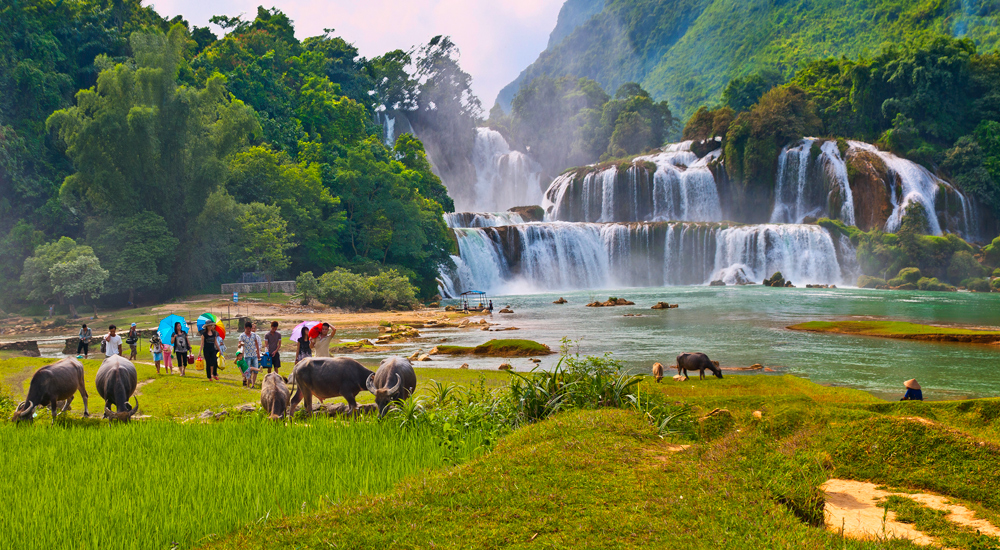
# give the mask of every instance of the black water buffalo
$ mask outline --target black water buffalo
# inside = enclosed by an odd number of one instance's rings
[[[393,401],[407,399],[415,390],[417,381],[415,372],[409,360],[398,356],[394,356],[382,360],[375,374],[369,377],[366,382],[367,389],[374,395],[380,416],[384,416],[389,404]]]
[[[104,418],[126,422],[130,420],[138,410],[138,402],[135,398],[135,408],[127,402],[133,395],[137,387],[137,373],[135,367],[130,361],[119,355],[115,355],[105,359],[98,371],[95,380],[98,393],[105,401]],[[116,411],[110,410],[113,404]]]
[[[79,391],[84,403],[84,417],[89,417],[88,404],[88,396],[85,386],[83,365],[75,359],[65,358],[39,369],[32,377],[27,395],[26,400],[18,405],[11,419],[13,421],[32,420],[35,408],[39,406],[51,408],[53,424],[57,414],[57,402],[65,400],[60,413],[68,409],[75,393]]]
[[[682,353],[676,357],[678,374],[682,374],[687,378],[687,371],[699,371],[700,375],[700,379],[705,379],[705,370],[709,370],[718,378],[723,378],[721,370],[716,363],[710,360],[706,354],[702,353]]]
[[[263,380],[261,388],[261,404],[264,410],[269,413],[269,418],[274,419],[284,418],[288,410],[290,397],[290,393],[282,376],[276,373],[268,373]]]
[[[342,357],[308,357],[296,364],[288,381],[295,386],[296,390],[291,402],[290,415],[294,414],[298,404],[304,400],[307,415],[312,413],[312,399],[314,395],[321,400],[336,397],[344,397],[352,411],[357,408],[355,396],[366,388],[366,381],[373,373],[353,359]]]

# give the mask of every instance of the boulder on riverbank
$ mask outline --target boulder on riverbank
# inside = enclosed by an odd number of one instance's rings
[[[508,308],[504,308],[498,311],[500,312],[497,313],[504,314],[512,314],[515,312],[514,311]]]
[[[586,304],[587,307],[608,307],[621,306],[634,305],[634,302],[621,298],[613,297],[609,297],[608,301],[602,302],[596,301]]]
[[[670,304],[666,302],[661,301],[650,308],[654,310],[671,309],[678,308],[680,304]]]

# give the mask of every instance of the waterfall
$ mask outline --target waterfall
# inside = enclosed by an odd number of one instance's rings
[[[455,212],[444,214],[444,219],[449,228],[479,228],[521,224],[526,222],[520,214],[512,212]]]
[[[386,116],[385,119],[384,126],[385,130],[384,141],[387,147],[391,149],[394,145],[395,141],[395,118]]]
[[[627,168],[592,166],[585,170],[570,171],[556,178],[548,188],[542,205],[550,220],[585,222],[707,221],[722,220],[722,212],[716,183],[708,164],[718,158],[720,151],[716,150],[699,159],[690,149],[691,141],[669,145],[659,153],[635,158]]]
[[[734,282],[737,274],[758,282],[778,271],[797,285],[809,283],[841,283],[853,281],[853,266],[841,267],[836,244],[825,228],[809,225],[772,225],[731,226],[711,223],[588,223],[547,222],[497,227],[455,229],[461,252],[460,263],[441,290],[453,293],[473,289],[496,293],[515,293],[585,289],[703,284],[717,278]]]
[[[464,209],[487,212],[507,209],[511,207],[540,204],[542,199],[541,178],[541,167],[526,155],[517,151],[511,151],[509,145],[500,133],[488,128],[477,128],[472,160],[476,171],[475,191],[473,203],[468,205],[459,205]]]
[[[813,147],[817,147],[815,138],[807,138],[783,149],[779,157],[775,186],[775,201],[770,219],[771,223],[802,223],[806,217],[826,217],[837,218],[852,226],[855,222],[853,196],[848,180],[847,167],[835,141],[824,141],[817,149],[818,153],[813,159]]]
[[[717,239],[717,248],[715,256],[715,277],[722,278],[734,265],[744,269],[751,280],[759,281],[767,278],[779,270],[786,280],[791,280],[794,284],[819,283],[843,283],[845,276],[839,262],[836,246],[829,232],[822,227],[811,225],[783,225],[769,224],[763,225],[733,227],[722,230]]]

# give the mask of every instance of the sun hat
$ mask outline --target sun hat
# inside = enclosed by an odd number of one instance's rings
[[[917,379],[911,379],[904,382],[904,386],[908,389],[917,390],[921,390],[921,386],[919,384],[916,380]]]
[[[132,322],[134,323],[131,323],[131,327],[135,327],[137,326],[136,323]]]

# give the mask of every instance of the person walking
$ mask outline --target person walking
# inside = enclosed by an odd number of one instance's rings
[[[158,331],[153,333],[150,339],[150,350],[153,356],[154,364],[158,375],[160,372],[160,368],[163,357],[163,346]]]
[[[260,370],[260,357],[262,353],[262,343],[260,337],[253,330],[253,324],[248,320],[245,324],[244,331],[239,338],[239,345],[244,349],[244,358],[247,363],[248,372],[253,373],[250,388],[255,384],[256,373]]]
[[[217,334],[214,326],[206,325],[202,338],[201,347],[202,355],[204,358],[206,374],[208,379],[218,381],[218,361]]]
[[[266,367],[269,375],[272,367],[276,373],[280,367],[280,354],[282,339],[280,332],[278,332],[278,321],[272,321],[270,330],[264,337],[267,349],[267,354],[270,360],[271,367]]]
[[[117,329],[116,325],[110,325],[108,334],[105,335],[103,339],[105,344],[105,357],[111,357],[122,354],[122,340],[121,336],[116,334]]]
[[[171,339],[171,343],[176,354],[178,369],[181,376],[185,375],[188,364],[188,355],[190,351],[190,343],[186,332],[179,321],[174,324],[174,333]]]
[[[130,352],[129,361],[135,361],[137,357],[137,347],[139,338],[138,333],[136,326],[136,323],[132,323],[129,331],[126,338],[125,343],[130,346]]]
[[[92,330],[84,323],[79,333],[79,341],[77,350],[78,358],[82,358],[87,359],[89,356],[89,345],[93,339]]]
[[[312,357],[312,352],[310,346],[310,341],[307,329],[302,330],[297,342],[296,363],[307,357]]]
[[[337,330],[328,323],[322,323],[320,332],[318,336],[310,340],[310,344],[316,357],[330,357],[330,344],[335,333]]]

